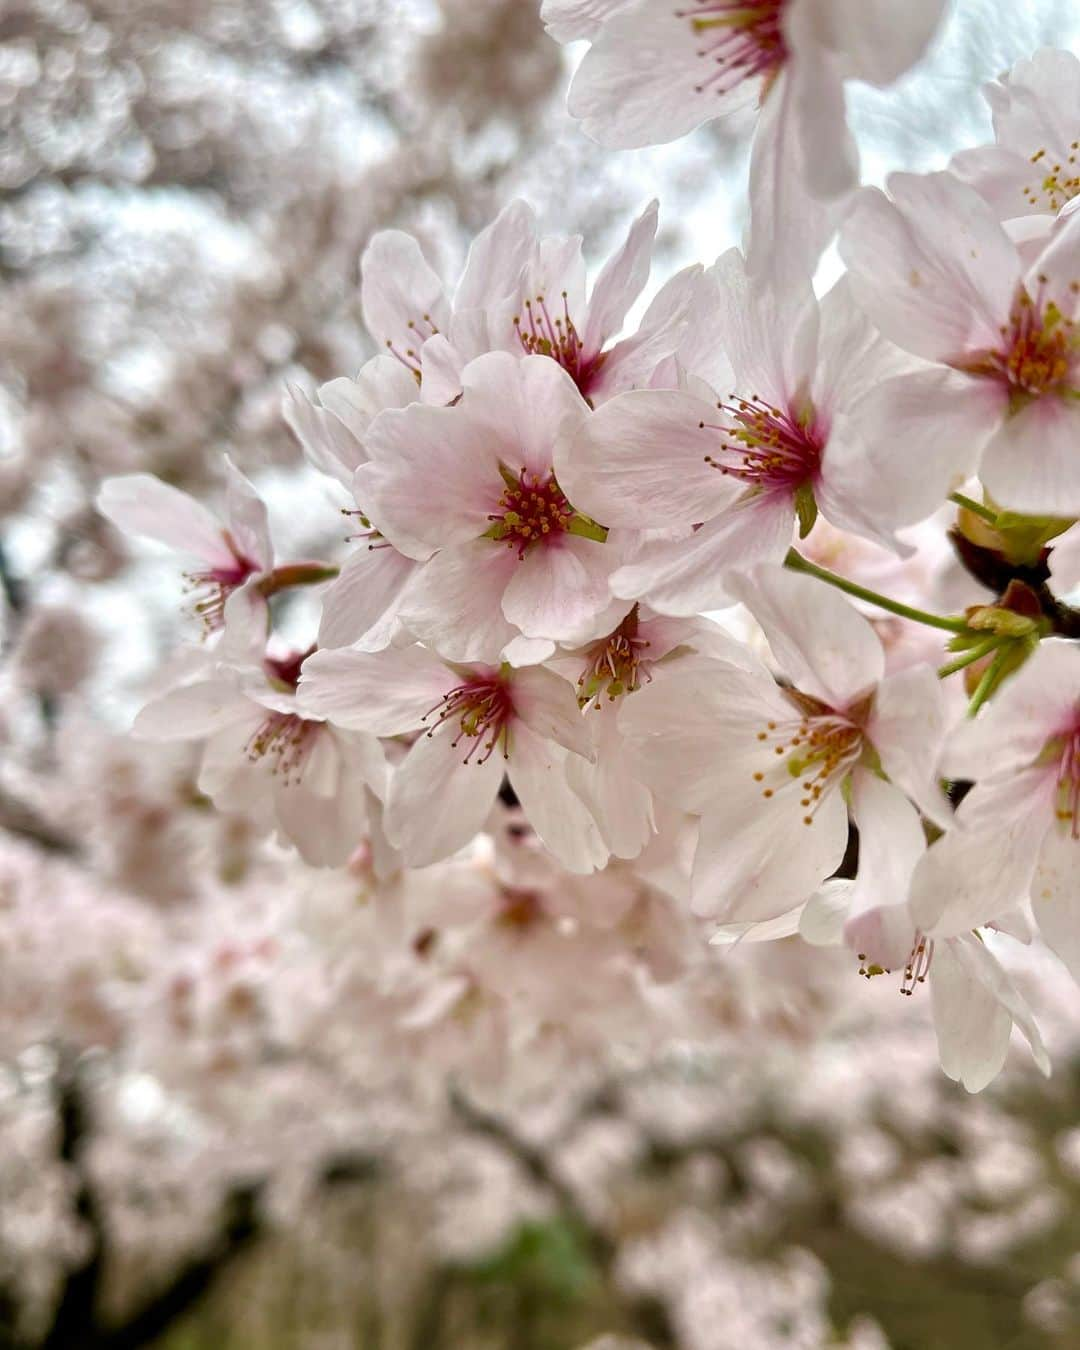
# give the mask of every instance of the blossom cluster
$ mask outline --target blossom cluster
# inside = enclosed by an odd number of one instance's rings
[[[546,0],[542,13],[556,39],[592,41],[570,88],[570,112],[610,148],[671,140],[736,103],[760,103],[749,175],[750,223],[745,247],[669,277],[643,309],[659,206],[646,206],[589,287],[580,238],[543,234],[529,205],[515,200],[475,237],[456,287],[448,289],[410,235],[380,231],[361,258],[362,314],[379,352],[355,375],[285,392],[284,416],[325,490],[297,509],[323,513],[336,492],[350,535],[343,559],[278,559],[257,489],[230,463],[223,515],[146,474],[107,480],[98,507],[119,528],[159,540],[194,560],[186,573],[206,637],[166,670],[134,723],[137,737],[202,745],[199,787],[224,810],[243,811],[318,867],[370,866],[381,882],[473,852],[509,802],[562,873],[493,872],[496,901],[485,964],[505,974],[505,931],[565,919],[529,972],[540,1029],[572,1000],[604,1017],[619,1004],[642,1006],[644,976],[696,980],[699,946],[791,937],[848,950],[851,970],[912,992],[928,984],[944,1071],[976,1091],[1001,1070],[1015,1025],[1048,1072],[1040,1030],[996,952],[1037,934],[1080,979],[1080,615],[1070,607],[1080,518],[1080,168],[1080,61],[1043,49],[990,89],[996,144],[959,153],[945,172],[892,175],[885,191],[862,186],[843,107],[846,80],[889,84],[920,57],[942,16],[943,0],[897,6],[836,1]],[[431,974],[411,1016],[460,1024],[477,1016],[475,968]],[[304,646],[285,640],[280,597],[310,587],[321,603]],[[441,870],[416,955],[460,903]],[[931,611],[951,540],[963,606]],[[867,556],[892,595],[822,565]],[[845,271],[823,296],[813,281],[834,235]],[[626,874],[639,876],[656,903],[624,904]]]

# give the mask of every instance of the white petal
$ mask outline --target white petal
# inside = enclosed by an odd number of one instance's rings
[[[942,1068],[947,1076],[961,1083],[970,1092],[980,1091],[994,1079],[1004,1065],[1012,1026],[1012,1017],[974,971],[970,945],[979,942],[973,937],[936,943],[929,975],[931,1000]]]
[[[252,705],[232,683],[223,680],[193,683],[173,690],[146,704],[137,715],[132,729],[135,736],[142,739],[161,741],[184,740],[210,736],[252,714]]]
[[[898,969],[911,951],[916,931],[906,905],[913,870],[925,849],[925,838],[917,811],[897,788],[865,770],[859,769],[853,774],[852,812],[859,830],[859,867],[844,934],[847,945],[868,960],[889,969]]]
[[[653,242],[656,234],[659,205],[654,199],[633,224],[622,247],[608,259],[595,282],[588,306],[588,317],[582,337],[586,353],[600,352],[607,340],[618,333],[630,308],[643,289],[648,279]]]
[[[1041,848],[1031,888],[1033,910],[1044,940],[1068,968],[1074,979],[1080,984],[1080,842],[1065,826],[1058,824],[1048,832]]]
[[[212,565],[232,567],[235,559],[225,540],[222,526],[208,510],[194,498],[148,474],[133,474],[106,479],[100,488],[96,504],[99,511],[122,531],[150,538],[180,552],[194,556]]]
[[[488,226],[476,236],[470,246],[466,262],[454,299],[455,310],[484,309],[497,299],[517,293],[522,271],[530,260],[537,245],[535,213],[525,200],[517,199],[508,204]]]
[[[464,741],[454,748],[452,728],[444,727],[433,735],[421,735],[393,776],[384,821],[389,838],[401,849],[409,866],[422,867],[446,858],[468,844],[485,825],[507,764],[497,749],[485,761],[480,750],[467,765],[463,760],[473,743]]]
[[[304,662],[296,700],[301,708],[324,717],[336,725],[381,736],[393,736],[422,727],[424,715],[441,703],[442,697],[460,681],[439,659],[423,648],[415,646],[370,653],[345,649],[317,651]]]
[[[587,758],[592,756],[591,744],[585,718],[570,685],[563,679],[543,667],[535,666],[518,670],[513,676],[511,691],[516,717],[523,721],[540,738],[554,741],[565,748]]]
[[[273,549],[270,537],[267,508],[251,482],[235,467],[230,458],[225,456],[229,532],[241,556],[257,565],[260,570],[268,570],[273,564]]]
[[[570,641],[580,629],[606,608],[611,599],[608,581],[614,550],[606,544],[581,538],[566,537],[548,546],[542,544],[528,551],[520,561],[516,559],[502,598],[502,611],[506,619],[528,636]]]
[[[870,624],[838,592],[813,577],[793,573],[776,564],[760,564],[747,577],[732,577],[727,584],[728,593],[745,603],[764,630],[777,663],[799,689],[838,710],[844,710],[879,684],[884,672],[884,652]]]
[[[388,545],[369,548],[361,545],[343,564],[339,575],[323,594],[321,618],[318,637],[320,647],[329,648],[357,645],[361,651],[378,651],[390,644],[400,627],[399,614],[401,600],[418,564]]]
[[[512,729],[508,770],[511,783],[528,821],[547,848],[571,872],[586,874],[605,864],[608,853],[596,824],[584,803],[570,787],[565,774],[565,751],[538,736],[523,723],[517,722]]]
[[[633,0],[543,0],[541,7],[541,18],[552,38],[561,43],[594,37],[600,30],[604,22],[621,9],[627,8]]]
[[[811,35],[828,49],[844,53],[846,72],[856,78],[881,86],[890,84],[919,60],[934,35],[947,6],[947,0],[909,0],[899,9],[892,0],[820,0],[815,7],[795,7],[812,13],[816,19]]]
[[[477,539],[469,543],[445,549],[416,571],[400,603],[400,619],[408,630],[448,660],[497,662],[504,647],[516,637],[518,629],[505,618],[502,607],[503,596],[521,564],[515,551],[492,539]]]
[[[807,901],[801,912],[798,927],[799,934],[809,944],[817,946],[838,946],[844,941],[844,926],[850,906],[854,882],[846,879],[834,879],[825,882]]]
[[[938,777],[947,721],[947,710],[941,682],[928,666],[917,666],[889,675],[879,684],[866,730],[869,738],[880,757],[886,773],[916,804],[929,819],[944,829],[952,824],[952,810],[941,788]]]
[[[440,279],[427,263],[415,239],[399,230],[385,230],[373,237],[361,259],[361,301],[366,327],[380,347],[392,344],[401,357],[413,362],[423,342],[435,330],[444,331],[448,325],[449,309]]]
[[[1045,394],[1003,421],[984,451],[979,474],[988,491],[1001,506],[1025,514],[1074,517],[1080,514],[1080,410],[1062,398]]]

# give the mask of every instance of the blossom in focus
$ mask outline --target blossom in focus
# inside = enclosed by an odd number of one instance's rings
[[[791,685],[778,685],[770,673],[715,661],[685,662],[628,701],[618,720],[642,775],[656,795],[702,818],[692,881],[695,910],[730,925],[774,920],[800,906],[839,866],[849,843],[849,809],[860,836],[859,868],[846,927],[847,940],[872,962],[895,969],[910,952],[910,924],[905,907],[911,874],[926,845],[919,811],[944,825],[950,812],[934,776],[946,722],[941,690],[932,670],[923,666],[885,677],[882,645],[870,626],[845,599],[813,579],[765,563],[730,585],[764,630],[776,663]]]
[[[454,406],[436,407],[421,403],[381,413],[368,428],[366,443],[370,458],[355,474],[354,490],[373,526],[399,551],[422,562],[401,602],[400,619],[413,635],[450,660],[494,662],[515,638],[573,641],[590,635],[596,622],[611,606],[608,577],[618,555],[604,528],[577,510],[554,471],[559,446],[590,413],[573,381],[557,363],[539,355],[520,357],[497,351],[475,359],[462,373],[463,393]]]
[[[690,615],[725,603],[725,575],[761,562],[782,560],[798,523],[805,534],[820,511],[832,524],[897,549],[884,512],[864,496],[863,425],[854,412],[862,397],[911,361],[878,336],[841,282],[819,306],[808,286],[784,291],[749,279],[741,253],[732,249],[700,282],[709,298],[706,322],[690,331],[678,355],[691,372],[686,388],[635,390],[616,397],[582,422],[557,465],[560,481],[580,507],[607,524],[637,531],[636,548],[611,579],[615,595],[643,599],[665,614]]]
[[[1018,512],[1059,516],[1080,514],[1080,458],[1075,451],[1080,429],[1080,340],[1075,325],[1080,306],[1080,218],[1069,218],[1047,236],[1031,256],[1010,239],[990,205],[974,190],[947,172],[927,175],[893,174],[888,181],[889,196],[876,189],[863,189],[852,208],[840,242],[855,297],[887,338],[933,365],[895,378],[868,394],[857,411],[867,430],[867,458],[875,471],[862,488],[867,509],[893,510],[897,525],[913,523],[930,515],[954,487],[976,471],[997,504]]]
[[[996,144],[958,152],[950,162],[950,170],[987,199],[1002,222],[1026,215],[1056,215],[1080,193],[1080,61],[1073,53],[1046,47],[1015,64],[1011,71],[983,89],[992,113]]]
[[[581,236],[539,236],[533,210],[520,199],[509,204],[473,241],[452,303],[412,237],[400,231],[383,231],[372,239],[361,260],[363,313],[369,332],[414,378],[426,403],[450,404],[461,391],[463,368],[478,356],[495,351],[549,357],[565,371],[591,406],[619,390],[645,382],[654,368],[677,348],[692,280],[701,270],[693,266],[674,276],[655,297],[636,332],[612,344],[647,281],[658,216],[657,202],[652,202],[633,223],[624,242],[603,267],[588,296]]]
[[[135,719],[134,734],[153,741],[203,741],[198,787],[223,810],[239,811],[293,843],[307,862],[317,866],[342,866],[370,830],[369,809],[386,794],[386,764],[377,740],[338,730],[297,703],[296,690],[305,653],[285,651],[236,662],[202,659],[179,685],[148,701]],[[230,653],[239,644],[229,640]]]
[[[465,665],[443,660],[419,645],[370,654],[346,649],[316,652],[305,662],[300,687],[300,705],[340,727],[384,738],[420,733],[392,776],[384,821],[386,832],[410,866],[421,867],[447,857],[466,846],[484,826],[506,774],[530,824],[547,847],[571,871],[586,873],[605,863],[608,854],[594,820],[567,780],[567,761],[577,754],[588,758],[593,753],[581,711],[568,683],[543,667]]]
[[[911,908],[920,927],[931,936],[951,936],[995,920],[1028,898],[1044,939],[1080,981],[1080,646],[1052,638],[1045,641],[975,720],[963,724],[951,735],[941,767],[951,777],[975,782],[957,811],[955,825],[929,849],[914,877]]]
[[[123,532],[146,537],[199,561],[196,566],[184,576],[195,597],[192,609],[208,633],[224,627],[227,607],[241,606],[265,612],[265,600],[258,589],[273,567],[274,558],[265,505],[248,479],[226,457],[227,493],[227,519],[223,525],[200,501],[148,474],[123,475],[104,480],[97,499],[98,510]]]
[[[416,382],[409,371],[388,355],[380,355],[367,362],[355,379],[340,377],[320,385],[313,398],[297,388],[287,388],[283,404],[284,415],[312,466],[351,491],[355,472],[369,458],[364,444],[370,422],[384,409],[405,407],[419,397]],[[396,638],[401,630],[399,611],[404,592],[416,569],[415,561],[397,549],[372,528],[360,505],[344,513],[361,527],[352,537],[358,544],[323,595],[318,641],[322,648],[355,645],[364,650],[380,650]]]

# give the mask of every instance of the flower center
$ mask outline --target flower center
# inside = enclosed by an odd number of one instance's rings
[[[704,457],[706,462],[723,474],[763,491],[792,493],[819,475],[825,439],[811,408],[799,416],[770,405],[755,394],[745,400],[732,395],[731,402],[716,405],[731,420],[723,425],[700,422],[699,427],[718,431],[722,437],[719,451]]]
[[[324,730],[321,723],[304,719],[294,714],[275,711],[271,711],[251,735],[245,747],[248,760],[254,763],[267,758],[271,761],[271,774],[281,777],[285,787],[298,784],[317,736]]]
[[[975,353],[955,363],[958,370],[998,381],[1008,388],[1014,404],[1021,406],[1032,398],[1048,394],[1063,394],[1070,391],[1073,366],[1080,339],[1074,324],[1053,301],[1044,297],[1046,278],[1041,276],[1039,289],[1034,299],[1023,286],[1019,287],[1010,310],[1009,321],[1000,326],[1001,344],[995,349]],[[1072,282],[1069,289],[1075,294],[1080,290],[1080,283]]]
[[[698,0],[693,6],[673,11],[678,19],[689,20],[693,32],[702,40],[697,55],[706,65],[707,72],[695,87],[697,94],[712,89],[719,95],[727,94],[745,80],[763,76],[768,84],[776,75],[786,60],[788,54],[781,26],[781,16],[787,0]]]
[[[296,651],[280,658],[264,657],[263,664],[264,671],[269,681],[293,693],[298,687],[302,667],[307,658],[315,652],[317,646],[313,645],[302,651]]]
[[[190,610],[201,622],[206,635],[223,628],[225,607],[228,597],[251,576],[260,570],[259,565],[240,552],[228,531],[223,531],[225,541],[233,557],[233,565],[183,573],[186,591],[196,596]]]
[[[517,550],[520,560],[531,547],[553,539],[567,531],[574,519],[574,512],[552,473],[543,478],[537,474],[530,475],[523,466],[517,477],[505,468],[501,470],[506,487],[498,503],[498,509],[487,517],[493,523],[485,535]]]
[[[506,681],[497,675],[478,675],[458,686],[445,695],[439,704],[423,716],[425,721],[434,713],[438,713],[435,723],[426,733],[430,738],[445,724],[456,724],[457,730],[451,745],[456,748],[464,739],[470,743],[463,762],[469,763],[479,750],[478,764],[484,764],[500,744],[503,757],[509,759],[509,725],[514,711],[509,687]]]
[[[1070,834],[1073,839],[1080,839],[1080,726],[1066,736],[1061,747],[1057,779],[1057,799],[1056,814],[1058,819],[1064,823],[1071,823]]]
[[[543,294],[524,301],[525,320],[515,315],[513,322],[520,345],[526,354],[548,356],[558,362],[574,381],[581,393],[586,396],[592,380],[604,362],[606,355],[603,351],[587,355],[580,335],[569,313],[567,291],[562,291],[562,314],[552,317]]]
[[[1076,171],[1080,141],[1073,141],[1070,145],[1066,163],[1049,160],[1045,146],[1030,156],[1030,161],[1044,176],[1034,184],[1023,189],[1025,200],[1034,208],[1046,205],[1052,213],[1056,214],[1066,202],[1080,194],[1080,174]]]
[[[831,790],[839,786],[863,752],[864,736],[860,727],[846,717],[795,691],[787,691],[805,710],[802,717],[779,723],[771,720],[756,735],[763,749],[771,749],[776,768],[755,771],[752,776],[755,782],[762,784],[762,796],[767,800],[798,787],[801,793],[800,804],[805,809],[804,824],[811,825],[819,805]]]
[[[651,644],[638,635],[638,607],[636,603],[627,616],[613,633],[590,646],[587,651],[587,665],[578,680],[578,702],[581,707],[600,708],[603,696],[613,703],[625,693],[634,692],[639,686],[640,668],[645,649]]]

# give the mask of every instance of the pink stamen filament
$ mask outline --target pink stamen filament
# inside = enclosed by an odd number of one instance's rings
[[[261,570],[257,563],[240,552],[233,542],[230,534],[226,531],[223,537],[234,559],[232,566],[214,567],[182,574],[186,592],[200,594],[191,607],[192,613],[201,620],[206,635],[219,629],[224,625],[225,606],[229,596],[253,575]]]
[[[718,95],[725,95],[744,81],[760,77],[770,83],[786,61],[788,54],[781,24],[781,16],[786,0],[700,0],[695,7],[674,10],[675,18],[689,21],[693,30],[703,41],[697,52],[698,58],[716,67],[695,85],[695,92],[702,93],[712,87]]]
[[[608,637],[592,645],[588,650],[587,666],[578,680],[578,702],[583,707],[600,708],[603,694],[611,702],[638,688],[644,653],[651,643],[638,635],[638,610],[636,604],[617,629]],[[644,679],[651,683],[651,674],[645,670]]]
[[[794,492],[801,486],[816,479],[820,472],[823,438],[813,420],[793,417],[791,413],[767,403],[755,394],[744,400],[733,395],[731,401],[717,405],[731,419],[730,423],[720,425],[701,422],[699,428],[718,431],[723,438],[718,453],[704,456],[706,463],[720,472],[759,490],[770,492]]]
[[[513,715],[513,704],[507,684],[501,678],[480,676],[451,690],[424,716],[423,721],[438,711],[436,722],[426,733],[430,738],[445,724],[457,721],[459,729],[451,743],[455,749],[464,738],[472,741],[463,762],[468,764],[479,749],[483,749],[476,764],[482,764],[488,761],[501,739],[503,758],[509,758],[508,727]]]
[[[324,730],[321,723],[300,718],[294,714],[272,711],[250,736],[245,748],[248,759],[254,763],[267,757],[272,761],[271,774],[281,777],[285,786],[294,786],[301,780],[304,768],[316,738]]]
[[[401,351],[396,347],[392,339],[386,338],[385,344],[390,354],[409,370],[419,385],[422,377],[419,352],[415,347],[410,346]],[[407,328],[421,346],[427,339],[440,331],[428,313],[422,315],[422,325],[427,328],[427,332],[413,320],[408,321]]]
[[[569,313],[567,292],[562,291],[563,315],[552,318],[543,295],[524,301],[527,323],[523,324],[520,316],[515,316],[513,321],[520,345],[526,354],[549,356],[560,364],[574,380],[582,394],[586,396],[591,381],[603,363],[606,354],[599,351],[586,356],[583,342]]]

